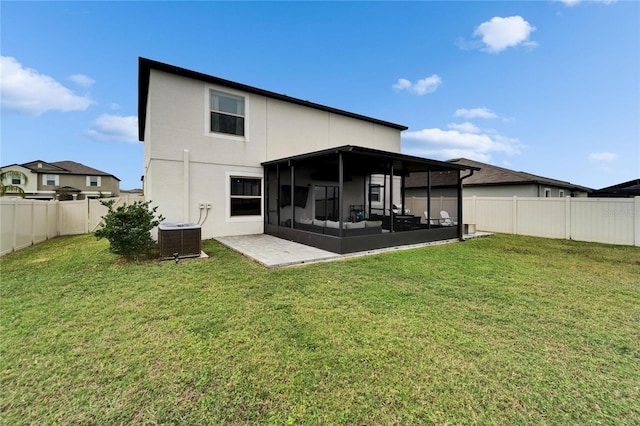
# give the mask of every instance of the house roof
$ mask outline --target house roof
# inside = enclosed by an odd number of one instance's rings
[[[589,192],[593,189],[563,181],[544,177],[520,171],[516,171],[484,163],[464,158],[459,158],[446,161],[447,162],[468,168],[473,167],[479,170],[463,182],[466,187],[479,186],[512,185],[537,184],[548,185],[569,189],[575,191]],[[417,187],[424,186],[424,178],[419,176],[412,176],[408,178],[406,183],[407,187]],[[433,182],[432,186],[438,186],[437,182]]]
[[[83,164],[72,161],[46,162],[39,160],[33,161],[21,164],[15,164],[16,166],[20,166],[28,169],[35,173],[51,173],[77,175],[100,176],[109,176],[114,178],[119,181],[121,181],[116,176],[94,168],[89,167]]]
[[[591,193],[590,196],[595,197],[625,197],[640,196],[640,179],[634,179],[632,180],[614,185],[596,190]]]
[[[326,168],[330,168],[331,161],[330,157],[333,157],[335,162],[335,154],[343,153],[358,160],[351,162],[351,168],[363,173],[387,173],[393,164],[395,175],[422,172],[427,170],[447,172],[465,170],[478,170],[472,166],[461,165],[391,152],[350,145],[337,147],[261,163],[265,166],[294,162],[315,161],[321,161]],[[458,173],[455,177],[457,183]]]
[[[402,131],[409,129],[406,126],[372,118],[300,99],[246,85],[228,80],[160,62],[140,57],[139,62],[138,91],[138,120],[139,140],[144,142],[144,137],[146,121],[146,115],[149,84],[150,70],[153,69],[180,76],[223,86],[303,106],[316,109],[389,127]]]

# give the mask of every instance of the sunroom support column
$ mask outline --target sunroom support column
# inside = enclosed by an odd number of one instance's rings
[[[269,192],[270,187],[269,176],[269,167],[264,165],[263,170],[263,184],[264,188],[262,192],[263,196],[263,233],[265,233],[268,224],[269,216],[269,207],[270,205],[269,200],[270,190]]]
[[[281,221],[281,214],[280,199],[281,193],[280,195],[281,181],[281,174],[280,165],[279,162],[276,166],[276,207],[277,211],[276,216],[277,223],[275,224],[280,227]]]
[[[339,213],[338,217],[339,221],[339,232],[338,234],[341,239],[343,236],[343,215],[344,199],[343,201],[344,193],[344,159],[341,151],[338,155],[338,163],[339,185]]]
[[[400,189],[401,193],[401,204],[402,202],[401,214],[404,215],[406,214],[406,207],[405,186],[405,175],[403,170],[401,170],[401,185]]]
[[[291,219],[290,228],[292,229],[294,228],[295,216],[295,198],[294,200],[295,192],[295,167],[291,162],[290,165],[290,183],[291,189],[290,187],[291,213]]]
[[[463,227],[464,229],[462,218],[463,199],[462,197],[463,185],[463,181],[461,177],[461,171],[458,171],[458,209],[457,213],[458,221],[458,235],[459,239],[463,239]]]
[[[389,187],[390,187],[389,191],[390,195],[389,205],[390,221],[390,232],[394,232],[394,222],[393,199],[394,177],[394,169],[393,164],[391,164],[390,169],[390,177],[389,181],[390,183]]]
[[[427,225],[427,229],[431,229],[431,169],[429,166],[427,173]]]

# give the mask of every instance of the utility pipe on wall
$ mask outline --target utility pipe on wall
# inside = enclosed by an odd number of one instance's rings
[[[184,148],[183,153],[183,222],[188,223],[190,220],[190,212],[189,208],[190,196],[190,177],[189,150]]]

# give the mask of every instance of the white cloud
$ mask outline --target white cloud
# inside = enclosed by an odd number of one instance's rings
[[[86,96],[78,96],[50,76],[40,73],[36,70],[24,67],[13,57],[1,56],[0,61],[2,71],[0,75],[0,94],[2,108],[9,110],[36,116],[48,111],[56,110],[61,111],[75,111],[86,110],[93,102]]]
[[[493,112],[489,109],[482,107],[483,108],[463,109],[457,109],[454,114],[454,116],[469,119],[478,118],[491,119],[498,118],[498,115]]]
[[[490,20],[479,25],[474,32],[473,36],[480,36],[485,46],[485,50],[491,53],[498,53],[510,47],[515,47],[519,45],[533,46],[538,45],[534,42],[529,41],[529,37],[536,28],[520,16],[513,16],[504,18],[500,17],[495,17]]]
[[[99,140],[129,142],[133,143],[138,141],[138,122],[136,116],[118,116],[107,114],[103,114],[95,120],[92,127],[85,132],[85,135],[93,139]]]
[[[589,160],[593,161],[604,162],[609,162],[615,160],[619,157],[617,154],[608,152],[601,152],[599,153],[593,153],[589,154]]]
[[[464,122],[466,123],[452,123],[448,124],[448,128],[451,129],[466,133],[478,133],[482,130],[478,127],[472,123],[468,122]]]
[[[436,91],[438,87],[442,84],[442,80],[437,74],[433,74],[432,76],[425,78],[414,83],[406,79],[400,78],[392,87],[397,91],[406,90],[410,92],[418,95],[422,95]]]
[[[509,138],[490,131],[474,133],[457,130],[444,130],[437,128],[430,128],[417,131],[411,131],[403,133],[403,139],[414,142],[413,147],[408,149],[415,155],[429,156],[444,159],[462,157],[474,159],[481,161],[488,161],[492,152],[500,152],[511,155],[520,153],[521,144],[518,139]]]
[[[69,76],[69,80],[81,86],[86,87],[91,87],[95,82],[95,80],[85,75],[79,74],[76,74]]]

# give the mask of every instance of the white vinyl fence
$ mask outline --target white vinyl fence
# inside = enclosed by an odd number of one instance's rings
[[[476,229],[484,231],[592,242],[625,245],[640,246],[640,197],[630,198],[581,198],[477,197],[463,198],[463,224],[476,224]],[[457,216],[457,203],[455,197],[434,197],[431,201],[431,217],[440,218],[440,210],[445,210],[452,216]],[[423,215],[426,208],[426,198],[414,197],[406,199],[407,205],[415,215]]]
[[[75,201],[44,201],[5,197],[0,199],[0,256],[58,236],[67,235],[83,234],[93,232],[97,229],[108,209],[102,205],[98,199]],[[116,202],[114,207],[139,201],[143,201],[143,196],[128,195],[114,198]]]
[[[623,245],[640,246],[640,198],[539,198],[509,197],[474,197],[463,198],[463,224],[475,224],[477,230],[524,235]],[[60,202],[25,200],[17,198],[0,198],[0,256],[58,236],[89,233],[97,229],[107,209],[97,200],[68,201]],[[440,218],[440,211],[445,210],[452,216],[457,216],[457,201],[455,197],[436,197],[431,199],[431,217]],[[405,200],[412,214],[423,216],[426,209],[426,198],[412,197]],[[143,200],[143,196],[125,196],[116,198],[116,206]]]

